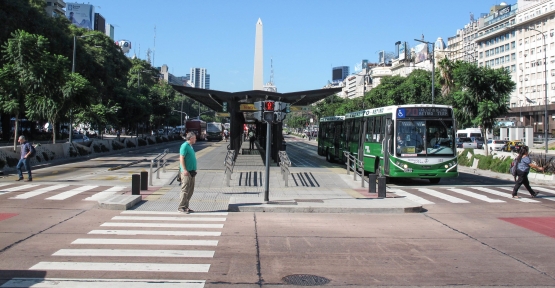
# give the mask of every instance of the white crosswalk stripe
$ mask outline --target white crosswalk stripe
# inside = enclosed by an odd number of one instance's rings
[[[394,192],[396,194],[400,196],[404,196],[406,198],[419,204],[425,205],[434,204],[436,203],[429,201],[425,199],[400,189],[389,189],[390,192]]]
[[[539,202],[537,203],[541,202],[536,200],[524,198],[520,198],[520,200],[525,200],[523,199],[529,200],[524,202]],[[500,189],[505,189],[503,190],[511,191],[511,194],[513,189],[514,188],[506,187],[500,187]],[[555,201],[555,199],[547,198],[543,198],[545,199],[553,201]],[[524,187],[524,191],[522,191],[523,192],[528,193],[528,192]],[[534,190],[538,188],[532,187],[533,191]],[[520,190],[519,188],[519,191],[520,193],[521,191]],[[539,199],[541,198],[537,198],[535,199]],[[521,195],[523,194],[519,194]]]
[[[454,188],[450,188],[449,191],[451,191],[462,194],[463,195],[474,198],[490,203],[505,203],[505,201],[496,199],[492,199],[484,195],[483,195],[469,191],[462,189]]]
[[[208,264],[173,264],[151,263],[116,263],[112,262],[110,263],[88,262],[40,262],[32,267],[28,270],[64,270],[73,271],[77,270],[88,271],[123,271],[146,272],[208,272],[210,265]]]
[[[221,221],[225,221],[226,218],[210,218],[190,217],[186,218],[182,217],[152,217],[130,216],[115,216],[111,219],[114,220],[124,220],[145,221],[195,221],[200,222],[215,221],[213,222]],[[194,215],[195,213],[191,214],[186,214],[189,215]]]
[[[64,200],[73,196],[77,195],[81,193],[95,188],[99,186],[83,186],[67,191],[63,192],[54,196],[45,199],[48,200]]]
[[[150,215],[182,215],[184,214],[177,211],[145,211],[129,210],[125,210],[127,211],[122,211],[121,215],[122,214],[131,214]],[[227,216],[229,212],[196,212],[191,214],[187,214],[187,216]]]
[[[40,185],[35,185],[29,184],[27,185],[23,185],[9,188],[3,189],[0,190],[0,195],[6,194],[8,193],[17,191],[22,190],[34,188],[35,187]]]
[[[534,199],[520,198],[512,198],[512,194],[498,191],[493,189],[482,187],[472,187],[472,189],[474,189],[478,190],[492,194],[503,197],[511,199],[517,201],[531,203],[537,203],[540,201],[532,200]],[[512,188],[511,188],[506,189],[512,191]],[[502,188],[504,187],[500,187],[498,188]]]
[[[74,241],[70,244],[85,244],[108,245],[186,245],[209,246],[217,246],[218,242],[217,240],[178,240],[156,239],[115,239],[107,238],[109,239],[101,238],[79,238]]]
[[[418,191],[447,201],[453,203],[469,203],[471,202],[446,194],[442,193],[432,189],[424,188],[419,188]]]
[[[46,287],[69,288],[73,288],[77,287],[82,288],[126,288],[130,287],[137,288],[202,288],[205,284],[205,280],[181,280],[159,279],[142,279],[138,280],[132,279],[93,279],[61,278],[14,278],[0,286],[1,287],[25,287],[42,288]]]
[[[108,234],[117,235],[154,235],[175,236],[220,236],[222,232],[216,232],[194,231],[161,231],[129,230],[92,230],[87,234],[91,234],[110,235]]]
[[[11,199],[28,199],[48,192],[67,187],[68,185],[61,184],[59,185],[55,185],[46,187],[33,191],[32,191],[15,196],[10,198]]]
[[[99,225],[105,227],[128,227],[163,228],[199,228],[216,229],[220,229],[224,227],[224,224],[197,224],[165,223],[135,223],[113,222],[107,222]]]
[[[56,256],[100,256],[133,257],[184,257],[207,258],[213,258],[215,251],[197,250],[151,250],[129,249],[61,249],[51,255]]]
[[[115,186],[103,191],[99,192],[91,196],[84,199],[86,201],[97,201],[111,196],[127,188],[128,187],[122,186]]]

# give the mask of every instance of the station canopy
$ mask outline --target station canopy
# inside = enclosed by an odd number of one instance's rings
[[[343,88],[333,88],[285,93],[281,93],[258,90],[245,91],[239,92],[228,92],[213,90],[196,88],[174,85],[172,85],[175,90],[184,95],[185,95],[215,111],[221,111],[223,102],[229,102],[236,101],[240,103],[253,103],[259,101],[270,100],[288,103],[297,106],[307,106],[336,93],[341,91]]]

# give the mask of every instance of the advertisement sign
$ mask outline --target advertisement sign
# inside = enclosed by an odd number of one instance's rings
[[[71,23],[81,28],[84,28],[89,30],[93,30],[94,18],[94,6],[89,4],[67,3],[66,10],[66,16]]]
[[[414,47],[415,54],[415,58],[414,62],[417,63],[419,63],[427,60],[428,58],[428,44],[424,43],[419,44]]]
[[[407,43],[405,42],[404,42],[400,44],[399,47],[398,56],[399,54],[399,60],[403,60],[406,59],[406,47]]]

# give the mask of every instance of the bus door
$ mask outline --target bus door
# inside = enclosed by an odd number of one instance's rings
[[[367,129],[368,117],[365,117],[361,118],[361,127],[360,131],[361,131],[358,143],[358,158],[363,164],[363,168],[364,166],[364,145],[366,141]]]
[[[393,137],[392,137],[394,129],[393,128],[393,122],[391,118],[392,117],[388,115],[385,119],[385,135],[383,145],[383,159],[384,175],[389,175],[390,165],[390,153],[392,153],[393,145]]]

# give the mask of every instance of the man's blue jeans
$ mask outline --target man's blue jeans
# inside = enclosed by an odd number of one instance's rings
[[[30,180],[32,180],[31,168],[29,159],[23,158],[24,159],[20,159],[16,167],[17,171],[18,171],[19,179],[23,179],[22,166],[24,166],[26,171],[27,171],[29,181]]]

